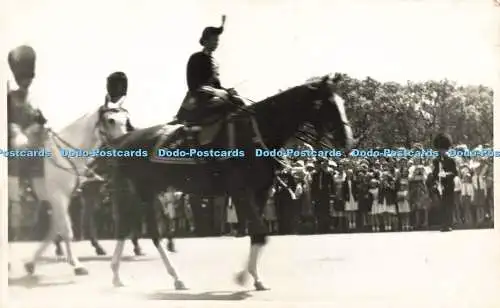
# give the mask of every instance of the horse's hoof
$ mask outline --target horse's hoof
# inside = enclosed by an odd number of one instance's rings
[[[34,274],[35,270],[35,264],[32,262],[26,262],[24,265],[25,271],[26,269],[27,274],[32,275]]]
[[[89,274],[88,270],[86,268],[82,267],[78,267],[74,269],[74,272],[76,276],[85,276]]]
[[[169,241],[167,244],[167,250],[170,252],[175,253],[176,251],[174,243]]]
[[[238,285],[243,286],[247,283],[249,275],[246,271],[241,271],[236,275],[235,280]]]
[[[144,252],[143,254],[142,249],[138,248],[134,248],[134,254],[137,256],[144,256]]]
[[[97,248],[96,250],[96,254],[99,256],[104,256],[106,255],[106,251],[102,248]]]
[[[176,280],[174,284],[176,290],[188,290],[188,289],[182,281],[178,280]]]
[[[256,291],[263,291],[270,290],[270,289],[265,287],[262,282],[258,281],[254,283],[254,288],[255,286]]]
[[[113,278],[113,279],[112,283],[114,287],[123,287],[125,286],[123,282],[118,278]]]
[[[64,257],[64,251],[63,253],[62,249],[56,249],[55,254],[57,257]]]

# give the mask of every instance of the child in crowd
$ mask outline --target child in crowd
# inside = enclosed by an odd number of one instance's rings
[[[357,180],[358,178],[356,192],[358,196],[357,198],[358,202],[358,208],[360,216],[361,223],[363,229],[370,225],[370,214],[372,210],[372,203],[371,196],[369,192],[370,184],[370,179],[367,173],[363,170],[358,170]]]
[[[346,188],[347,192],[346,195],[346,201],[345,208],[347,221],[349,230],[356,230],[356,213],[358,210],[358,197],[357,193],[358,183],[357,179],[354,178],[354,174],[352,169],[348,169],[346,173],[346,181],[347,183]]]
[[[335,195],[334,199],[333,208],[334,226],[335,230],[342,231],[342,224],[345,213],[346,194],[348,193],[346,186],[346,182],[347,176],[341,164],[335,167],[334,177],[335,191]]]
[[[454,225],[457,225],[461,224],[462,220],[462,208],[461,204],[462,204],[461,200],[462,190],[462,181],[459,172],[459,175],[454,177],[454,199],[455,203],[453,213],[453,219]]]
[[[264,208],[264,218],[266,223],[268,227],[269,232],[272,234],[278,231],[277,226],[277,222],[276,211],[274,201],[275,189],[273,186],[270,191],[270,194],[266,204]]]
[[[381,206],[382,216],[384,224],[384,231],[392,231],[395,219],[396,212],[395,191],[395,185],[394,178],[389,171],[384,171],[381,175],[380,197],[381,201]]]
[[[472,174],[470,169],[465,165],[461,170],[460,175],[461,173],[462,179],[460,189],[460,201],[461,217],[466,225],[473,223],[472,214],[472,202],[474,199],[474,189],[472,181]],[[462,222],[460,219],[457,223]]]
[[[237,230],[238,220],[237,213],[233,202],[231,197],[228,198],[227,211],[227,223],[229,227],[229,231],[230,235],[236,236],[238,232]]]
[[[408,175],[409,182],[410,204],[411,208],[415,215],[415,227],[418,229],[427,229],[428,225],[429,199],[429,194],[427,189],[426,180],[429,174],[427,168],[423,164],[421,158],[417,157],[413,159],[413,165],[409,169],[409,177]]]
[[[383,205],[380,201],[381,198],[380,193],[380,183],[376,178],[371,178],[370,183],[369,193],[369,197],[371,202],[371,212],[372,232],[380,232],[381,216],[384,210]]]
[[[397,197],[397,204],[402,223],[401,223],[403,231],[411,231],[410,216],[411,209],[410,211],[409,194],[409,188],[408,173],[407,169],[402,169],[398,180],[396,185]]]

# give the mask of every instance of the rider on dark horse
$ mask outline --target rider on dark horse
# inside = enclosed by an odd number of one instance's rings
[[[128,89],[128,78],[124,72],[114,72],[107,77],[106,87],[107,91],[104,104],[103,103],[104,110],[108,109],[121,108],[126,98],[127,93]],[[95,174],[97,167],[105,167],[102,165],[98,165],[96,159],[91,159],[87,165],[87,176],[91,176]],[[130,118],[126,120],[127,132],[130,132],[136,129],[131,125]]]
[[[218,66],[213,57],[213,52],[217,49],[219,42],[219,37],[223,33],[225,21],[225,14],[222,18],[222,23],[220,27],[206,27],[203,31],[199,42],[203,47],[202,51],[196,52],[190,56],[187,66],[187,77],[188,91],[176,116],[179,121],[186,123],[201,124],[211,120],[216,120],[220,119],[221,115],[232,109],[235,109],[235,105],[244,105],[243,100],[237,96],[237,92],[233,89],[226,89],[222,87],[219,77]]]

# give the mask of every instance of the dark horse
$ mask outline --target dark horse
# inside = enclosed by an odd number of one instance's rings
[[[113,282],[116,287],[122,285],[119,273],[119,266],[125,239],[131,232],[127,225],[134,214],[136,204],[127,193],[132,190],[141,198],[145,207],[148,232],[163,261],[168,273],[174,278],[176,290],[185,288],[165,251],[159,243],[158,227],[154,216],[153,201],[158,192],[168,187],[173,187],[183,192],[206,196],[228,195],[234,200],[238,217],[242,217],[248,220],[251,243],[247,267],[236,275],[236,281],[243,285],[251,274],[257,290],[266,290],[258,275],[257,264],[262,247],[267,243],[267,229],[260,214],[268,198],[276,172],[285,164],[275,157],[256,157],[255,148],[280,149],[289,140],[297,134],[304,125],[308,124],[314,127],[314,136],[320,145],[324,141],[342,148],[350,148],[352,141],[352,132],[345,111],[343,100],[335,94],[337,80],[329,76],[324,78],[294,87],[247,107],[233,111],[230,119],[237,131],[234,145],[245,152],[245,158],[220,159],[194,158],[191,164],[179,162],[172,163],[158,162],[152,160],[163,134],[169,134],[170,140],[183,141],[182,129],[170,129],[171,133],[159,132],[166,127],[161,125],[136,131],[124,136],[120,143],[119,149],[146,149],[151,157],[117,159],[116,178],[121,181],[122,193],[117,194],[118,226],[117,241],[111,266],[113,273]],[[225,127],[219,131],[205,149],[227,148],[228,131]]]

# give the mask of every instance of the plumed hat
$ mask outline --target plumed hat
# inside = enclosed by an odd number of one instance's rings
[[[200,45],[204,45],[206,40],[212,36],[217,35],[221,35],[223,32],[224,28],[222,26],[220,27],[206,27],[203,31],[201,36],[199,40]]]

